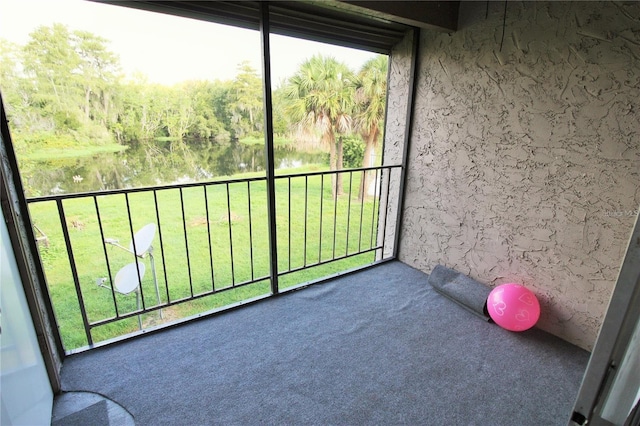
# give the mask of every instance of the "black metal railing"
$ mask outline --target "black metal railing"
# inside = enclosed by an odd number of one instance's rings
[[[389,257],[385,247],[389,201],[394,174],[400,175],[400,165],[367,168],[275,176],[275,212],[268,212],[266,176],[208,182],[36,197],[28,200],[32,221],[46,238],[46,243],[39,246],[51,297],[65,347],[69,350],[172,323],[181,318],[196,315],[250,299],[272,295],[269,238],[276,238],[278,289],[291,288],[342,270],[369,265]],[[269,235],[270,216],[275,222],[276,236]]]

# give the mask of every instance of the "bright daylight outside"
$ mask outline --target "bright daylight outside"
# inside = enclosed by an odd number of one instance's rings
[[[256,31],[107,4],[84,1],[0,1],[0,89],[51,299],[65,349],[71,350],[270,293],[270,257],[260,33]],[[338,173],[332,171],[380,166],[388,57],[374,53],[271,34],[271,53],[278,272],[280,289],[375,261],[380,202],[385,197],[382,168]]]

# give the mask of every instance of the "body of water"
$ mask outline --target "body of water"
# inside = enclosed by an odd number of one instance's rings
[[[72,193],[204,181],[218,177],[253,172],[264,172],[266,165],[264,151],[264,146],[235,143],[218,144],[214,142],[190,141],[177,141],[164,143],[139,143],[124,151],[83,157],[46,160],[42,161],[19,161],[23,183],[27,197],[66,193]],[[328,155],[322,152],[307,152],[297,149],[293,146],[275,146],[274,153],[276,168],[280,170],[325,162]]]

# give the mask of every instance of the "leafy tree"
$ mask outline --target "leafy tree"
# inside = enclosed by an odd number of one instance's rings
[[[232,114],[230,110],[231,108],[229,100],[231,91],[232,82],[226,81],[215,81],[210,88],[209,103],[213,115],[220,124],[224,130],[224,135],[220,132],[216,134],[216,140],[220,142],[228,142],[234,135],[232,124]]]
[[[3,92],[4,96],[4,102],[12,106],[20,103],[20,97],[18,87],[18,74],[17,67],[19,60],[19,48],[16,44],[11,43],[4,39],[0,39],[0,88]]]
[[[224,127],[223,123],[218,119],[215,109],[216,93],[216,87],[217,83],[206,81],[192,81],[184,84],[184,90],[189,94],[195,114],[192,126],[190,127],[189,136],[195,137],[201,139],[209,139],[214,137],[221,136],[223,140],[228,138],[229,133]]]
[[[273,108],[272,112],[273,118],[273,128],[274,136],[279,135],[283,136],[288,133],[293,125],[291,119],[286,112],[287,96],[285,89],[281,87],[272,91],[272,102]]]
[[[11,121],[14,128],[24,128],[30,125],[33,120],[30,117],[33,107],[31,94],[33,91],[31,82],[27,79],[23,77],[20,71],[22,60],[22,52],[21,47],[4,39],[0,39],[0,90],[2,94],[8,117]]]
[[[118,78],[120,70],[118,57],[106,48],[107,40],[85,31],[73,31],[72,42],[76,52],[81,59],[78,65],[78,80],[84,94],[84,103],[83,107],[85,118],[95,120],[106,126],[116,118],[112,112],[112,91]]]
[[[229,110],[232,115],[231,121],[233,125],[234,134],[238,138],[245,136],[252,136],[261,133],[263,126],[263,117],[262,84],[261,79],[257,72],[245,61],[238,66],[238,73],[231,85],[231,90],[229,96]]]
[[[344,166],[348,168],[356,168],[361,167],[363,159],[364,148],[364,144],[362,140],[357,136],[349,136],[343,138],[344,162]]]
[[[119,85],[119,102],[117,124],[114,128],[120,142],[141,141],[149,144],[155,137],[166,136],[164,132],[164,122],[166,103],[165,98],[169,95],[164,86],[149,83],[145,76],[138,76],[135,80]]]
[[[29,40],[22,50],[22,65],[25,75],[32,85],[29,92],[29,103],[33,106],[30,118],[32,131],[35,124],[43,119],[51,123],[50,127],[58,134],[68,134],[72,140],[84,139],[91,142],[112,140],[106,126],[116,121],[112,106],[112,90],[118,78],[119,59],[106,48],[106,40],[84,31],[70,31],[66,26],[54,23],[51,27],[40,26],[30,34]]]
[[[50,107],[50,112],[65,111],[79,104],[77,100],[77,87],[69,83],[76,75],[72,72],[79,66],[80,58],[71,44],[71,34],[66,26],[59,24],[55,24],[51,27],[40,26],[30,34],[30,39],[24,48],[24,67],[29,76],[35,77],[39,90],[37,95],[40,105]]]
[[[195,121],[195,112],[192,104],[192,100],[189,93],[185,88],[185,84],[180,84],[168,90],[164,98],[165,111],[164,122],[167,133],[171,138],[180,139],[184,138],[189,132]]]
[[[330,148],[330,170],[341,170],[343,165],[342,141],[341,136],[350,132],[352,128],[352,114],[354,106],[354,76],[348,66],[331,57],[314,56],[302,64],[300,68],[289,80],[285,90],[290,101],[287,110],[295,123],[299,126],[307,128],[314,127],[320,131],[323,140]],[[342,193],[342,177],[338,175],[332,179],[332,193],[334,197]]]
[[[19,46],[4,39],[0,38],[0,84],[4,85],[9,84],[17,77],[17,70],[16,68],[19,61],[18,54],[19,56]]]

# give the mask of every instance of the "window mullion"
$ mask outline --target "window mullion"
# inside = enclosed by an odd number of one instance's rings
[[[269,249],[270,265],[271,293],[276,294],[279,292],[278,279],[277,238],[276,222],[275,177],[274,147],[273,128],[273,116],[271,86],[269,16],[269,6],[267,1],[260,4],[261,17],[260,24],[260,32],[262,43],[261,56],[262,54],[263,82],[263,96],[264,114],[265,126],[264,124],[267,189],[267,201],[269,232]]]

